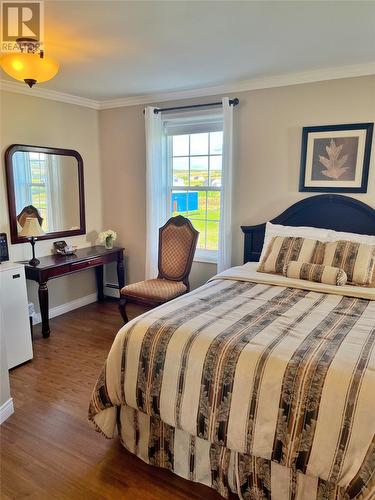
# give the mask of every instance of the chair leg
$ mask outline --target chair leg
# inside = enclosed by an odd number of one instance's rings
[[[125,297],[121,297],[119,303],[119,310],[125,324],[129,321],[126,312],[126,299]]]

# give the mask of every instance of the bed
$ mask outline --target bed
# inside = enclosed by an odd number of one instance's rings
[[[244,499],[370,499],[375,497],[375,289],[347,285],[340,287],[260,273],[256,270],[264,239],[265,224],[243,228],[245,235],[244,265],[226,271],[196,290],[148,312],[130,322],[119,331],[94,389],[89,409],[89,420],[96,430],[111,439],[117,431],[124,447],[151,465],[166,468],[187,479],[208,485],[227,499],[231,492]],[[357,200],[337,195],[322,195],[304,199],[272,221],[291,226],[310,226],[375,236],[375,210]]]

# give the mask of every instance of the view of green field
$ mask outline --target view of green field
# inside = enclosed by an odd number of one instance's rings
[[[185,170],[174,170],[174,185],[183,186],[204,186],[221,187],[221,169],[200,170],[190,170],[190,180],[189,177],[189,169]]]
[[[194,226],[200,233],[198,243],[198,248],[213,250],[217,250],[218,246],[220,212],[220,191],[198,191],[198,209],[196,210],[183,212],[173,211],[172,215],[182,215],[190,219]]]
[[[172,207],[173,215],[180,214],[189,218],[200,234],[198,242],[198,248],[210,250],[218,250],[220,210],[220,193],[222,169],[222,147],[223,135],[222,131],[205,133],[197,133],[182,135],[176,135],[172,137],[171,151],[173,186],[179,189],[173,192],[189,193],[183,190],[184,186],[191,188],[198,187],[207,188],[207,191],[198,191],[198,210],[178,211],[176,206]],[[210,186],[214,190],[209,190]]]

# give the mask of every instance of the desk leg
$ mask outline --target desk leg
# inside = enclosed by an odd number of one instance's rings
[[[44,338],[48,338],[50,336],[49,317],[48,318],[49,305],[48,288],[46,282],[41,282],[43,283],[39,283],[39,287],[38,292],[40,309],[41,313],[42,321],[42,334]]]
[[[125,273],[124,268],[123,253],[119,252],[117,256],[117,275],[118,279],[119,291],[120,293],[121,289],[125,286]]]
[[[97,289],[97,297],[98,301],[103,301],[104,299],[104,294],[103,275],[103,265],[102,265],[95,268],[96,275]]]

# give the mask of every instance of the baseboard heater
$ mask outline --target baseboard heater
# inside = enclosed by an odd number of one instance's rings
[[[106,283],[106,285],[104,285],[108,288],[110,288],[114,289],[119,290],[119,288],[118,284],[110,283]]]

